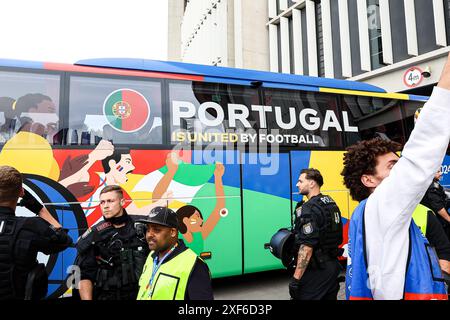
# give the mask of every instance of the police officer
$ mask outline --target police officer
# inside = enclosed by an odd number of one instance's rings
[[[317,169],[302,169],[297,185],[301,194],[307,197],[308,201],[296,209],[297,217],[294,225],[295,237],[295,243],[298,248],[297,262],[293,277],[289,285],[289,290],[292,300],[336,300],[339,289],[338,277],[342,268],[337,259],[341,252],[339,246],[343,240],[341,216],[340,211],[335,202],[331,197],[321,194],[320,189],[323,184],[323,177]]]
[[[446,195],[445,191],[443,187],[439,182],[439,181],[442,176],[442,172],[438,171],[435,176],[432,183],[427,190],[421,202],[425,206],[431,209],[436,214],[438,219],[442,225],[447,236],[450,240],[450,215],[447,209],[449,204],[449,200]]]
[[[140,289],[138,296],[138,300],[213,300],[213,295],[211,281],[211,277],[208,266],[197,256],[195,252],[187,248],[182,239],[178,239],[178,223],[177,214],[170,209],[163,207],[157,207],[152,209],[148,217],[140,221],[147,224],[146,237],[149,247],[152,252],[148,257],[139,283]]]
[[[104,221],[100,222],[87,230],[81,237],[77,244],[78,255],[77,262],[81,272],[80,276],[79,293],[82,300],[135,300],[138,292],[138,281],[144,264],[149,252],[145,239],[145,231],[139,228],[143,224],[136,223],[137,216],[129,215],[123,207],[125,203],[122,190],[119,186],[111,185],[102,189],[100,195],[100,207],[102,211]]]
[[[8,166],[0,166],[0,300],[20,299],[35,300],[44,298],[47,294],[48,278],[44,265],[38,263],[37,258],[38,251],[48,255],[57,253],[72,245],[72,240],[51,215],[48,210],[31,195],[22,188],[22,176],[15,168]],[[16,217],[15,213],[19,197],[23,198],[20,203],[39,217]]]

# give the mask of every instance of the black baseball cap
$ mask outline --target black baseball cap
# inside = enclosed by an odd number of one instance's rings
[[[174,211],[169,208],[159,206],[152,209],[149,214],[138,219],[137,222],[158,224],[159,225],[165,226],[170,228],[174,228],[178,229],[178,222],[177,215]]]

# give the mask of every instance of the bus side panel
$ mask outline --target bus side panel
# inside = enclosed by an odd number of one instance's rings
[[[289,154],[245,154],[243,161],[243,186],[244,224],[244,273],[248,273],[282,268],[281,261],[273,256],[270,251],[264,248],[264,244],[269,242],[274,233],[281,228],[291,227],[290,216],[290,181]],[[260,163],[269,163],[269,165],[263,165]],[[266,160],[261,158],[266,156]],[[251,164],[257,162],[259,164]]]
[[[294,210],[297,203],[303,199],[303,196],[299,192],[298,188],[296,185],[298,181],[300,174],[301,170],[309,167],[311,152],[309,151],[291,151],[290,154],[291,168],[292,172],[291,176],[292,192],[292,205]]]
[[[344,152],[340,151],[313,151],[309,152],[301,151],[293,151],[291,154],[291,162],[293,173],[292,179],[294,206],[297,199],[302,199],[298,193],[298,188],[294,186],[297,182],[300,171],[304,168],[314,168],[320,171],[324,180],[324,184],[321,189],[322,193],[331,196],[336,202],[340,209],[344,226],[343,235],[344,240],[342,245],[345,246],[348,241],[348,222],[352,212],[357,205],[357,203],[351,199],[348,191],[343,184],[343,179],[340,174],[343,168],[343,156]],[[304,166],[306,162],[308,164]]]
[[[213,277],[242,274],[241,205],[240,192],[240,176],[239,155],[234,152],[224,154],[217,150],[213,155],[199,151],[192,152],[184,150],[176,151],[178,160],[177,170],[166,189],[173,192],[173,197],[168,206],[179,214],[180,222],[187,228],[178,236],[193,250],[199,255],[203,253],[210,254],[210,259],[205,259],[211,270]],[[135,214],[134,209],[144,209],[152,203],[153,192],[168,172],[167,161],[170,150],[131,150],[130,155],[134,168],[132,172],[126,174],[128,181],[120,186],[125,190],[125,197],[131,201],[126,208],[129,214]],[[101,212],[98,206],[99,191],[109,182],[101,163],[97,162],[89,171],[89,186],[94,187],[92,191],[86,194],[82,194],[78,197],[90,227],[101,219]],[[57,152],[56,157],[61,167],[67,161],[74,161],[78,157],[89,154],[89,150],[67,150],[63,152]],[[222,187],[216,185],[217,162],[225,163],[222,178]],[[217,188],[222,188],[224,195],[220,202],[217,196]],[[202,220],[195,219],[194,210],[201,215]]]
[[[211,258],[204,261],[208,264],[213,277],[215,278],[242,274],[242,223],[241,214],[242,210],[241,205],[241,184],[239,160],[240,156],[238,151],[226,151],[216,150],[212,152],[208,150],[202,151],[194,151],[192,154],[192,163],[196,166],[209,166],[213,168],[214,173],[205,185],[201,188],[192,201],[191,205],[198,207],[201,211],[203,218],[203,227],[212,222],[212,230],[204,239],[204,245],[202,250],[196,246],[191,248],[199,254],[203,252],[211,254]],[[218,172],[218,163],[223,164],[224,170],[222,179],[224,198],[218,197],[217,192],[220,192],[220,186]],[[214,217],[219,213],[219,220],[214,224]],[[191,245],[185,240],[187,246]]]
[[[446,155],[443,162],[441,169],[441,170],[443,174],[441,182],[442,185],[447,188],[450,188],[450,155]]]

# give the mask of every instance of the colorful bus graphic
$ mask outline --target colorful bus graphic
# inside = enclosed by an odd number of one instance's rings
[[[128,213],[145,215],[147,206],[161,197],[169,189],[173,194],[167,204],[178,213],[180,222],[180,238],[207,262],[215,278],[282,268],[282,264],[263,247],[278,229],[291,226],[294,206],[301,198],[295,186],[301,169],[311,167],[319,169],[323,173],[325,183],[322,190],[337,201],[346,224],[356,204],[345,189],[340,175],[345,147],[359,140],[380,135],[404,144],[414,125],[414,112],[427,101],[426,97],[387,93],[377,87],[357,82],[169,62],[126,59],[82,60],[74,65],[0,60],[0,165],[13,165],[26,175],[25,187],[39,199],[70,233],[74,241],[89,227],[102,219],[98,204],[98,194],[105,185],[118,184],[125,190]],[[75,263],[76,249],[71,247],[58,255],[38,257],[46,263],[50,281],[48,297],[55,298],[70,292],[71,268]],[[443,184],[448,186],[450,159],[447,155],[443,164]]]

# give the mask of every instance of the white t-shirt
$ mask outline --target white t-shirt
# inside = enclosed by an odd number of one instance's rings
[[[450,139],[450,91],[435,86],[432,96],[422,110],[411,136],[404,148],[401,157],[391,170],[389,177],[385,178],[368,199],[365,210],[366,246],[369,278],[374,299],[387,299],[391,300],[403,298],[404,286],[409,243],[409,228],[412,217],[412,213],[423,197],[435,174],[439,169],[445,155]]]

